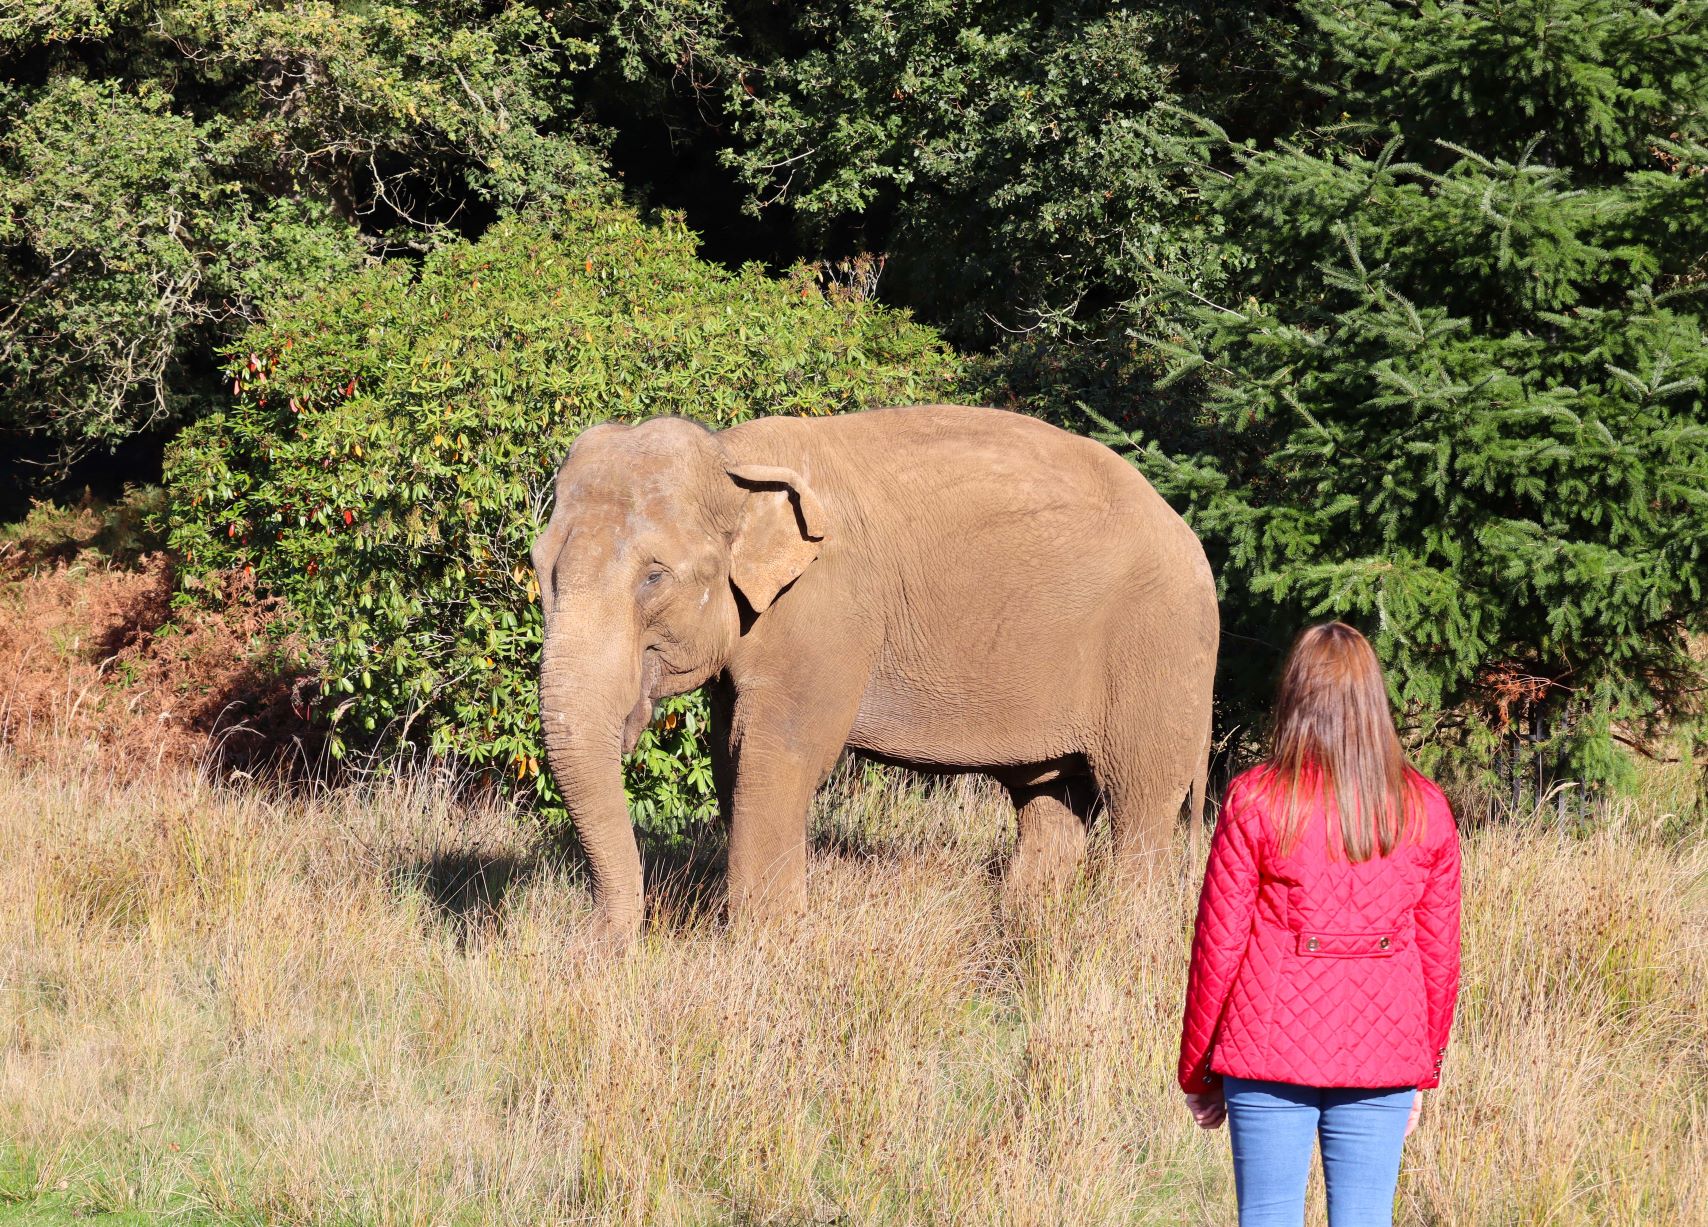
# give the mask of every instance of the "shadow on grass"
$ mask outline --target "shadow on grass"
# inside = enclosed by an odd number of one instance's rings
[[[394,867],[394,879],[402,889],[419,889],[425,897],[434,920],[448,927],[461,946],[502,932],[507,903],[515,892],[542,878],[561,880],[573,886],[588,887],[592,878],[587,860],[571,834],[544,837],[537,847],[522,853],[448,850],[406,860]],[[725,847],[721,834],[704,836],[685,845],[642,841],[648,926],[673,931],[723,920],[725,901]]]
[[[460,946],[498,931],[502,926],[505,901],[514,890],[539,876],[546,867],[547,857],[540,855],[488,854],[458,850],[437,853],[397,867],[398,882],[421,889],[435,918],[453,932]]]
[[[725,917],[727,845],[721,828],[704,831],[685,844],[643,841],[643,863],[648,924],[654,927],[672,931],[720,921]]]

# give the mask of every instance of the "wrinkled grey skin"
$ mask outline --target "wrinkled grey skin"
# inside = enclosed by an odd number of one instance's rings
[[[603,936],[627,941],[643,920],[642,868],[621,785],[620,757],[634,747],[658,700],[711,683],[716,784],[729,832],[728,884],[732,916],[762,915],[802,905],[808,803],[844,748],[925,769],[986,771],[1007,786],[1018,808],[1019,839],[1007,878],[1022,893],[1059,880],[1082,859],[1091,800],[1104,798],[1120,864],[1139,865],[1161,847],[1187,793],[1201,813],[1219,622],[1213,580],[1197,538],[1136,471],[1107,448],[1028,417],[987,409],[924,405],[818,419],[766,418],[715,433],[678,418],[590,428],[577,441],[557,476],[554,514],[532,549],[546,620],[540,695],[549,762],[589,859]]]

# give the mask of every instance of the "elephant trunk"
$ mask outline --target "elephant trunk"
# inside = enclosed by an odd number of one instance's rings
[[[562,633],[549,633],[543,654],[541,696],[543,734],[550,767],[590,866],[601,935],[624,943],[635,938],[643,918],[642,865],[622,783],[621,761],[635,713],[642,704],[651,710],[643,690],[640,665],[628,649],[586,639],[568,643]]]

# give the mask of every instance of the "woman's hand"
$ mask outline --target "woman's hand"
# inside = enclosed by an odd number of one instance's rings
[[[1421,1089],[1413,1093],[1414,1097],[1407,1123],[1404,1136],[1409,1137],[1415,1131],[1420,1119],[1424,1093]]]
[[[1207,1129],[1217,1129],[1227,1117],[1224,1089],[1218,1085],[1207,1092],[1199,1094],[1187,1093],[1185,1097],[1187,1106],[1200,1128]]]

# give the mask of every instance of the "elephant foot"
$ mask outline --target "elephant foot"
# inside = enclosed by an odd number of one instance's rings
[[[803,915],[806,910],[805,880],[803,875],[783,880],[774,879],[752,886],[731,886],[727,906],[730,928],[740,931],[750,931]]]
[[[642,925],[642,916],[639,910],[626,914],[615,914],[600,908],[595,914],[586,938],[586,945],[590,951],[600,953],[621,953],[631,948],[638,939]]]
[[[1017,810],[1018,840],[1004,878],[1004,893],[1011,902],[1018,903],[1059,893],[1075,878],[1085,858],[1087,839],[1085,824],[1069,805],[1052,793],[1039,793],[1027,797]]]
[[[1142,889],[1172,874],[1176,863],[1169,847],[1148,843],[1129,843],[1115,847],[1113,861],[1113,879],[1119,886]]]
[[[784,824],[742,820],[739,812],[731,830],[727,877],[728,915],[733,926],[742,927],[800,914],[805,912],[807,864],[805,826],[805,802],[801,802],[799,821]]]

